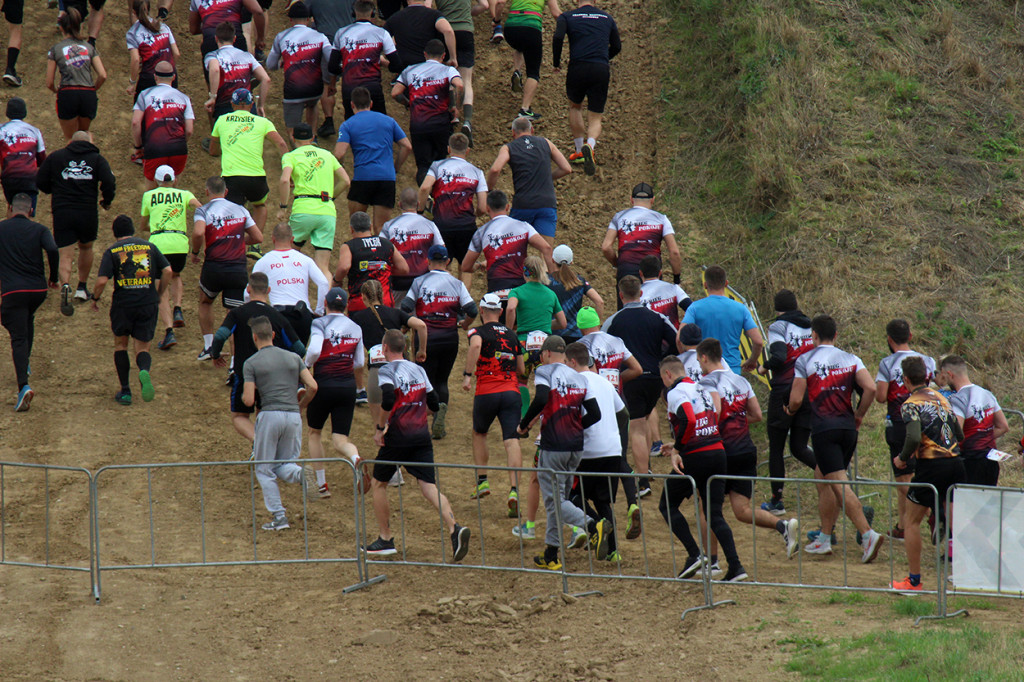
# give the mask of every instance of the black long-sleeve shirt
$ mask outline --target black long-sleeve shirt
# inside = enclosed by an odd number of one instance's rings
[[[617,26],[613,18],[606,12],[593,5],[586,4],[562,13],[558,18],[552,41],[553,62],[555,69],[560,67],[563,40],[566,35],[569,39],[569,63],[584,62],[607,64],[621,51],[621,40]]]
[[[16,292],[45,292],[47,288],[42,252],[46,253],[49,264],[49,282],[56,283],[58,279],[59,252],[51,232],[44,226],[23,215],[16,215],[11,218],[0,222],[0,291],[4,295]]]
[[[95,210],[99,198],[102,193],[102,203],[109,204],[113,201],[116,189],[116,181],[109,164],[95,145],[86,141],[73,141],[65,147],[54,152],[45,158],[37,174],[36,183],[39,190],[52,195],[52,208]]]

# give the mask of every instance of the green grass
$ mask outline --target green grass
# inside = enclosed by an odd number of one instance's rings
[[[890,631],[826,643],[815,638],[800,639],[788,638],[777,642],[783,650],[795,652],[785,669],[805,677],[834,680],[884,680],[888,682],[927,680],[1024,680],[1024,654],[1019,644],[1022,632],[999,631],[992,632],[969,626],[917,630],[906,632]]]
[[[891,603],[890,608],[894,614],[914,618],[931,615],[935,613],[935,604],[934,600],[930,595],[925,597],[921,599],[913,596],[899,598],[895,601]]]

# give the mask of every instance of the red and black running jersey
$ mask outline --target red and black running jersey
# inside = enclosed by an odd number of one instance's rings
[[[642,284],[640,304],[668,318],[672,325],[678,329],[679,325],[679,306],[689,298],[686,292],[678,285],[658,279],[644,280]]]
[[[769,348],[776,343],[783,343],[786,347],[786,355],[782,368],[773,370],[771,384],[773,390],[788,390],[792,384],[795,364],[799,357],[813,348],[813,342],[811,338],[811,331],[809,327],[802,327],[785,320],[775,320],[770,325],[767,331],[767,343]]]
[[[453,79],[459,77],[458,71],[454,68],[433,60],[407,67],[396,80],[406,86],[410,107],[410,132],[415,133],[425,133],[448,129],[451,124],[451,89]]]
[[[396,290],[407,290],[415,278],[426,273],[429,269],[427,253],[432,245],[445,245],[437,225],[430,220],[414,212],[406,212],[383,224],[380,236],[388,239],[405,259],[409,268],[409,275],[400,277],[393,277],[393,284]]]
[[[172,47],[176,42],[170,28],[167,24],[161,23],[159,31],[154,33],[143,26],[140,22],[136,22],[129,29],[126,34],[127,49],[138,49],[140,63],[139,68],[139,74],[153,74],[157,62],[166,61],[174,65],[174,58]]]
[[[385,438],[388,444],[401,446],[431,444],[431,436],[428,427],[428,410],[426,398],[433,388],[425,372],[421,366],[404,359],[400,359],[383,365],[378,372],[379,386],[383,388],[387,385],[394,386],[395,402],[388,417],[388,428]]]
[[[360,291],[363,284],[371,278],[380,282],[383,292],[382,304],[389,307],[393,306],[391,280],[394,246],[388,239],[377,236],[352,239],[345,244],[351,250],[351,266],[347,276],[350,312],[364,309]]]
[[[559,452],[582,451],[584,446],[583,405],[585,400],[594,397],[585,378],[581,374],[561,363],[538,366],[535,372],[535,385],[549,387],[548,398],[542,412],[543,418],[540,435],[540,449]]]
[[[921,357],[924,361],[927,372],[926,384],[931,382],[934,377],[936,366],[934,359],[912,350],[899,350],[881,360],[875,382],[888,382],[887,401],[887,413],[891,421],[895,423],[902,423],[901,406],[910,394],[903,381],[902,361],[910,357]]]
[[[693,382],[698,383],[702,380],[704,375],[697,358],[696,349],[690,349],[682,353],[677,356],[683,364],[686,375]]]
[[[414,280],[405,298],[415,301],[415,316],[424,321],[427,327],[428,344],[458,344],[459,340],[457,327],[458,315],[464,311],[465,307],[473,303],[473,299],[462,281],[446,271],[432,270]]]
[[[231,23],[236,28],[236,35],[241,31],[241,13],[243,6],[242,0],[191,0],[189,9],[198,13],[200,18],[201,30],[204,34],[213,34],[220,23],[225,22]]]
[[[673,238],[674,230],[668,217],[651,209],[640,207],[633,207],[616,213],[607,229],[617,231],[618,247],[618,267],[627,266],[638,267],[641,260],[648,255],[660,256],[662,240],[666,238]]]
[[[450,157],[433,163],[428,170],[426,176],[434,179],[431,194],[434,202],[433,213],[435,220],[444,227],[467,226],[476,226],[477,193],[488,191],[484,173],[478,168],[462,158]]]
[[[748,399],[756,398],[750,384],[746,379],[729,370],[722,369],[713,371],[702,378],[698,384],[705,389],[717,393],[721,401],[721,416],[718,427],[727,455],[738,455],[756,452],[756,448],[750,436],[747,414]]]
[[[672,429],[678,453],[684,457],[690,454],[724,449],[719,432],[717,417],[712,397],[704,388],[688,379],[680,379],[668,392],[666,396],[669,423]]]
[[[807,382],[807,399],[810,405],[812,433],[830,430],[855,430],[856,426],[852,398],[856,385],[856,373],[865,367],[860,358],[830,345],[820,345],[796,359],[794,371],[795,378],[804,378]]]
[[[277,34],[267,61],[267,68],[271,70],[281,68],[284,72],[283,102],[302,102],[320,97],[323,91],[324,75],[331,53],[331,44],[325,36],[311,27],[299,24],[291,27]]]
[[[481,395],[511,391],[518,392],[517,359],[522,353],[522,347],[515,332],[501,324],[492,322],[468,330],[468,337],[478,336],[481,340],[481,349],[476,368],[476,395]]]
[[[365,355],[361,328],[344,314],[338,313],[330,313],[313,320],[306,358],[308,364],[312,361],[312,373],[319,387],[329,387],[346,388],[355,386],[354,369],[363,366]]]
[[[527,253],[529,239],[538,233],[530,224],[512,218],[506,215],[501,215],[494,218],[479,228],[472,237],[469,249],[485,257],[487,274],[487,291],[491,292],[515,287],[524,283],[523,268]]]
[[[40,161],[45,154],[45,146],[42,134],[37,128],[21,120],[15,119],[0,126],[0,178],[5,180],[16,178],[28,178],[35,179]]]
[[[338,30],[333,39],[333,48],[341,53],[341,72],[342,87],[346,90],[371,83],[379,85],[381,80],[380,58],[382,54],[391,55],[397,50],[394,41],[387,31],[367,21],[358,21]]]
[[[183,93],[169,85],[160,84],[142,91],[135,104],[134,110],[143,112],[143,140],[145,157],[150,159],[187,154],[186,120],[194,120],[194,113],[190,99]]]
[[[233,46],[228,45],[208,53],[204,57],[204,67],[209,70],[210,62],[216,58],[219,67],[220,77],[216,96],[215,107],[229,107],[231,103],[231,96],[235,90],[242,88],[251,89],[255,70],[259,64],[252,55]]]
[[[246,264],[245,234],[247,229],[256,226],[248,210],[241,206],[222,198],[215,198],[194,212],[194,223],[202,222],[206,223],[205,234],[205,261],[236,264]]]
[[[1002,410],[996,398],[990,391],[973,384],[968,384],[949,397],[949,402],[955,415],[963,419],[964,440],[961,444],[961,450],[964,457],[973,459],[986,457],[989,450],[996,447],[996,440],[994,434],[994,414]]]
[[[626,362],[632,355],[620,338],[602,331],[597,331],[583,336],[579,341],[588,348],[593,364],[594,371],[609,381],[622,394],[622,384],[620,380],[621,371]]]

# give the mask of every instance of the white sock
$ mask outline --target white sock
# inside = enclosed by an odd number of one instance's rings
[[[316,470],[316,474],[317,482],[318,486],[322,486],[326,485],[326,472],[325,468],[320,470]]]
[[[584,138],[578,137],[574,139],[575,148],[577,153],[580,153],[584,142]]]
[[[203,334],[204,348],[210,348],[213,342],[214,336],[213,334]]]
[[[229,361],[229,371],[233,371],[234,369],[234,358],[232,355]]]
[[[591,137],[587,138],[587,144],[590,145],[592,149],[596,146],[596,140],[597,139]]]

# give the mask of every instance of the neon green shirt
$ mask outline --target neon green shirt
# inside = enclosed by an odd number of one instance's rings
[[[505,24],[507,26],[524,26],[541,30],[543,12],[546,4],[545,0],[511,0],[508,6],[508,13]]]
[[[294,186],[293,192],[295,197],[291,212],[298,214],[337,216],[334,200],[324,201],[318,197],[324,191],[332,200],[335,183],[335,172],[342,167],[332,153],[310,144],[299,147],[283,155],[281,161],[282,168],[292,168],[291,178]],[[311,198],[301,195],[314,195],[318,198]]]
[[[187,235],[188,222],[186,213],[190,203],[196,199],[191,192],[173,187],[158,187],[144,193],[142,198],[141,215],[149,218],[150,240],[163,254],[172,254],[187,253],[189,249],[189,241]]]
[[[235,111],[219,117],[211,133],[212,137],[220,139],[222,176],[226,177],[237,176],[260,177],[265,176],[263,161],[264,139],[269,132],[276,132],[276,128],[270,120],[244,111]]]

